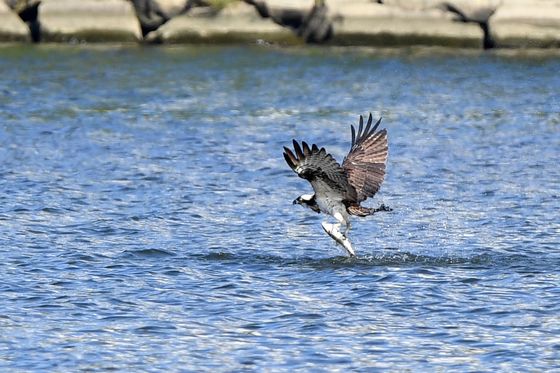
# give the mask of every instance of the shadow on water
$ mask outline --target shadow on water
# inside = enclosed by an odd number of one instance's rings
[[[215,252],[204,254],[196,254],[189,257],[200,261],[219,262],[229,265],[234,263],[238,265],[274,266],[289,267],[306,267],[319,270],[326,269],[376,267],[441,267],[456,266],[474,268],[493,268],[508,267],[513,268],[517,267],[522,268],[556,265],[560,264],[558,260],[542,260],[537,263],[528,256],[519,254],[512,255],[484,253],[461,257],[449,255],[435,256],[416,254],[391,248],[386,248],[378,255],[366,255],[353,258],[342,256],[327,258],[315,258],[307,256],[296,258],[285,258],[280,256],[259,254],[255,255],[244,253]]]
[[[177,255],[173,252],[161,249],[155,249],[132,249],[124,250],[121,254],[121,258],[140,258],[144,257],[151,258],[158,258],[173,257]]]

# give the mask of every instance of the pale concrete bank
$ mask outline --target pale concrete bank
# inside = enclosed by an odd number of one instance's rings
[[[456,15],[442,8],[443,1],[429,0],[386,0],[381,4],[371,0],[326,0],[335,35],[327,44],[388,46],[411,45],[439,45],[463,47],[477,47],[481,45],[482,29],[475,23],[458,22]],[[42,0],[39,10],[39,17],[43,33],[42,42],[134,42],[142,39],[139,24],[132,4],[125,0]],[[187,13],[173,18],[148,35],[147,40],[158,40],[164,43],[198,43],[255,42],[259,40],[289,44],[299,44],[303,43],[290,29],[279,26],[269,19],[261,18],[252,6],[240,1],[232,3],[218,12],[197,8]],[[560,0],[458,0],[449,2],[462,7],[466,12],[492,6],[495,10],[489,21],[493,34],[499,45],[514,47],[560,47]],[[4,2],[0,0],[0,41],[29,41],[29,31],[24,23]],[[305,11],[313,6],[313,0],[266,0],[267,5],[271,8],[293,8]],[[157,0],[163,8],[169,10],[180,6],[185,0]]]

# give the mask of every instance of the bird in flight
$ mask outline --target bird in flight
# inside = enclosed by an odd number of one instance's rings
[[[372,126],[372,116],[370,112],[367,123],[364,128],[364,120],[361,114],[358,130],[351,126],[352,138],[351,148],[341,165],[324,149],[314,144],[310,147],[304,140],[300,145],[298,141],[293,140],[294,152],[285,146],[283,155],[290,168],[300,177],[309,181],[315,193],[301,195],[292,202],[307,207],[317,213],[325,213],[335,218],[339,222],[333,225],[323,221],[322,226],[326,233],[338,243],[345,248],[349,256],[355,256],[355,252],[350,241],[347,236],[350,228],[350,216],[366,217],[380,211],[392,211],[383,204],[377,208],[368,208],[360,204],[368,198],[372,197],[378,192],[384,179],[388,152],[387,129],[378,130],[381,118]],[[344,233],[339,232],[342,224],[345,228]]]

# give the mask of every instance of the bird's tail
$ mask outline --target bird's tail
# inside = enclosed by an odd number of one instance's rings
[[[349,214],[356,216],[363,217],[368,216],[380,211],[392,211],[392,208],[389,207],[382,204],[377,208],[370,208],[358,205],[353,205],[347,208]]]

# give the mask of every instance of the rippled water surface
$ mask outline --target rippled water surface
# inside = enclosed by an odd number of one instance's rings
[[[0,50],[0,370],[5,371],[169,371],[311,370],[346,371],[350,369],[476,371],[560,370],[560,59],[558,55],[500,54],[432,50],[384,51],[349,49],[282,49],[262,47],[183,47],[179,48],[3,46]],[[351,236],[359,258],[349,260],[320,227],[323,217],[290,202],[298,195],[311,192],[310,186],[291,172],[282,157],[282,147],[295,138],[323,145],[340,161],[349,148],[351,124],[371,110],[389,131],[390,153],[386,183],[369,205],[388,204],[395,211],[355,220]]]

